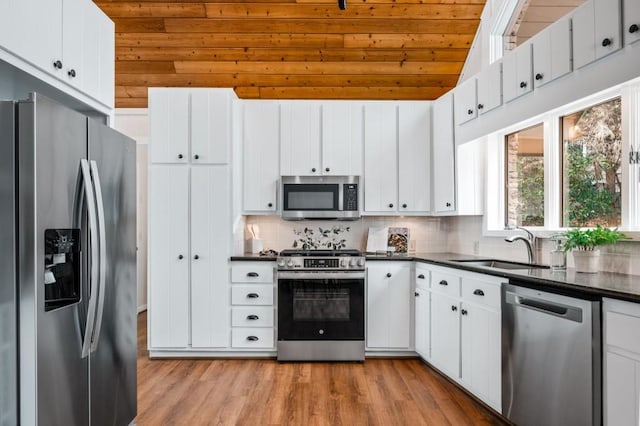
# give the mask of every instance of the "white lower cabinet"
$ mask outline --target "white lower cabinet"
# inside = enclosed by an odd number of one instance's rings
[[[415,268],[415,301],[414,305],[415,313],[414,340],[415,346],[415,350],[423,359],[430,360],[431,318],[431,303],[430,299],[431,295],[430,288],[430,271],[418,263]]]
[[[366,345],[367,349],[378,350],[389,350],[394,351],[411,349],[412,321],[411,308],[413,304],[411,278],[411,262],[395,261],[370,261],[367,265],[367,288]]]
[[[603,344],[603,417],[605,426],[637,426],[640,422],[640,304],[604,298],[603,303],[603,323],[604,327]]]
[[[275,350],[275,343],[274,270],[275,266],[274,262],[256,261],[236,261],[231,263],[231,346],[234,351],[254,350],[271,351]]]
[[[423,357],[437,368],[464,387],[497,411],[501,412],[501,328],[500,297],[501,278],[448,268],[433,266],[431,270],[430,325],[430,358]],[[420,303],[416,301],[416,322],[419,316],[417,309]],[[416,335],[416,351],[418,346],[418,335]]]

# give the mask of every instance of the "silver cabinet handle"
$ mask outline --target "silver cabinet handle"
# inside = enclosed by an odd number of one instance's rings
[[[106,283],[106,229],[104,207],[100,177],[96,161],[90,161],[91,176],[94,182],[94,189],[95,201],[97,209],[98,229],[99,263],[99,279],[98,302],[95,329],[94,328],[91,344],[91,351],[96,351],[99,340],[104,310],[104,306]]]

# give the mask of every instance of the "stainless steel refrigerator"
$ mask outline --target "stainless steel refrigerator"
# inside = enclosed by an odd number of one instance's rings
[[[0,312],[2,316],[0,356],[1,425],[129,425],[136,416],[136,150],[134,141],[95,120],[35,93],[28,101],[0,102],[0,238]]]

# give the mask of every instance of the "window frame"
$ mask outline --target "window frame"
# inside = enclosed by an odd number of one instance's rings
[[[544,226],[538,227],[526,227],[538,236],[544,237],[569,229],[562,226],[562,151],[561,118],[562,117],[620,96],[622,105],[622,168],[621,223],[619,229],[634,239],[640,239],[640,175],[640,165],[630,165],[628,160],[631,144],[635,150],[640,150],[640,78],[600,92],[510,126],[486,136],[487,149],[486,206],[483,222],[483,236],[506,237],[514,232],[505,229],[506,217],[505,212],[506,170],[506,150],[505,137],[510,134],[539,124],[543,124],[544,150],[544,185],[545,189]]]

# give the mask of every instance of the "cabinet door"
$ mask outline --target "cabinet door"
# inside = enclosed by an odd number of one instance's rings
[[[421,288],[416,288],[415,293],[415,350],[421,357],[428,360],[430,357],[430,292]]]
[[[503,58],[503,90],[505,102],[508,102],[518,97],[530,92],[533,88],[532,77],[532,54],[531,43],[528,42],[521,45],[512,51],[506,54]]]
[[[406,212],[417,213],[427,213],[430,209],[430,171],[431,158],[430,129],[430,105],[425,102],[406,102],[399,105],[398,110],[398,154],[399,158],[398,181],[398,210],[402,213]]]
[[[623,25],[622,29],[625,40],[625,44],[630,44],[640,40],[640,3],[636,0],[624,0],[623,7]]]
[[[85,73],[85,59],[88,65],[95,59],[95,63],[99,54],[97,41],[99,37],[95,27],[91,27],[94,9],[92,7],[98,8],[95,4],[80,0],[62,0],[63,9],[62,41],[63,50],[62,55],[63,67],[60,71],[60,77],[69,84],[83,90],[85,80],[89,83],[95,76]]]
[[[277,185],[279,177],[279,132],[280,128],[279,105],[276,101],[246,101],[244,105],[243,150],[243,206],[245,212],[260,213],[275,213],[277,209],[276,205],[277,195]]]
[[[552,46],[551,39],[551,32],[549,28],[535,35],[531,42],[533,51],[533,61],[534,87],[538,88],[551,81],[552,77],[551,66],[552,68],[551,57],[551,51]]]
[[[433,103],[433,142],[433,181],[434,203],[433,210],[437,213],[446,213],[455,211],[455,169],[454,146],[453,111],[453,96],[449,93],[442,96]]]
[[[280,169],[282,175],[322,175],[320,157],[320,136],[321,130],[320,125],[321,115],[319,103],[302,101],[282,102],[280,108],[281,137],[280,142]]]
[[[149,90],[148,100],[150,124],[150,162],[155,163],[187,163],[189,156],[189,91],[185,89],[153,89]]]
[[[472,77],[462,83],[454,89],[455,105],[455,122],[457,126],[477,117],[477,93],[476,78]]]
[[[227,347],[229,343],[230,329],[230,306],[229,279],[227,261],[230,254],[231,236],[231,191],[229,166],[204,166],[191,168],[191,257],[191,340],[193,348]]]
[[[191,163],[196,164],[229,164],[231,136],[231,91],[226,89],[199,89],[191,91],[191,105],[190,109],[191,119],[190,125],[191,133]]]
[[[431,362],[438,368],[453,378],[456,379],[460,377],[460,320],[459,303],[458,299],[432,292],[431,297],[431,322],[434,325],[431,330]]]
[[[368,265],[367,277],[367,346],[372,348],[387,349],[406,349],[410,347],[411,323],[411,306],[413,302],[411,296],[410,265],[406,263],[388,262],[380,262],[380,264]]]
[[[501,319],[499,313],[472,304],[461,303],[461,378],[466,387],[494,408],[500,412],[501,398]]]
[[[327,102],[322,104],[322,169],[324,175],[351,175],[358,176],[362,175],[363,147],[363,106],[362,102],[338,101],[336,102]]]
[[[483,114],[501,105],[502,103],[502,61],[496,61],[479,73],[477,80],[477,106],[478,114]]]
[[[457,215],[482,215],[484,212],[484,204],[486,195],[484,184],[485,180],[486,158],[486,141],[482,139],[457,146],[456,159],[456,183],[457,196]]]
[[[567,74],[572,71],[571,35],[571,21],[568,17],[561,19],[550,26],[548,32],[550,36],[549,42],[550,60],[550,69],[551,71],[550,80],[554,80]],[[543,75],[542,81],[546,80]],[[533,78],[537,78],[536,74]],[[535,66],[535,58],[534,63]]]
[[[149,306],[150,348],[183,348],[188,345],[189,317],[189,168],[178,165],[151,166],[149,170],[149,244]]]
[[[633,359],[610,352],[605,352],[604,403],[604,426],[634,426],[639,424],[640,420],[639,416],[640,406],[640,362]]]
[[[618,50],[622,47],[621,30],[621,7],[620,0],[594,0],[595,18],[595,58],[599,59],[608,55]]]
[[[572,16],[573,34],[573,50],[574,68],[578,69],[594,61],[595,59],[595,37],[594,32],[595,24],[595,20],[593,0],[591,0],[579,7]]]
[[[397,105],[393,103],[366,103],[365,107],[364,140],[364,159],[365,191],[364,196],[365,212],[397,212],[398,167],[397,160]]]

